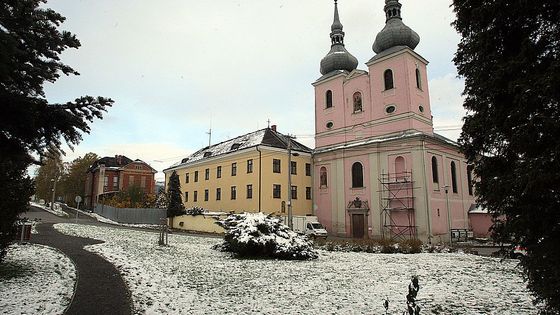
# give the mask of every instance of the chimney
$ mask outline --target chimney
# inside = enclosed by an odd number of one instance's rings
[[[271,125],[271,129],[275,132],[277,131],[277,125]]]
[[[122,162],[122,156],[120,155],[115,155],[116,163],[119,167],[120,166]]]

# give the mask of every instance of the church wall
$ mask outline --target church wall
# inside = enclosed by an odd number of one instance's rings
[[[327,133],[331,133],[327,137],[326,135],[316,136],[316,147],[320,147],[334,143],[344,142],[345,140],[344,132],[340,132],[340,128],[344,126],[345,119],[344,100],[345,98],[343,84],[343,78],[341,75],[340,77],[325,81],[315,87],[315,124],[316,134]],[[332,90],[332,107],[328,108],[326,106],[326,94],[328,90]],[[328,128],[326,124],[330,122],[332,123],[332,127]]]
[[[412,192],[398,192],[411,202],[395,212],[396,224],[415,225],[419,240],[435,242],[450,240],[449,229],[469,229],[469,222],[467,212],[474,200],[467,183],[467,163],[455,144],[433,136],[432,114],[428,88],[427,61],[414,51],[419,39],[416,33],[405,34],[401,31],[408,28],[402,22],[399,11],[388,11],[400,6],[396,1],[385,7],[387,19],[396,19],[382,30],[374,46],[374,51],[379,54],[372,61],[367,63],[368,71],[356,70],[355,58],[342,47],[330,51],[321,63],[321,74],[335,73],[334,77],[315,83],[316,150],[332,147],[333,151],[314,154],[315,177],[314,197],[316,213],[331,235],[351,237],[357,231],[352,225],[361,226],[361,215],[366,215],[366,236],[371,237],[381,237],[384,230],[384,205],[380,177],[385,173],[394,173],[400,171],[412,171]],[[408,130],[419,130],[423,135],[367,144],[361,140],[401,133]],[[352,187],[352,165],[358,161],[363,167],[363,187]],[[335,4],[335,21],[330,38],[339,45],[343,45],[342,29]],[[328,187],[319,187],[320,172],[321,166],[328,169]],[[349,212],[348,204],[357,198],[369,203],[369,211],[354,204]],[[327,89],[333,91],[333,108],[325,108],[325,97]],[[432,176],[432,156],[437,158],[438,181],[434,182]],[[451,187],[451,163],[455,163],[456,193]],[[385,70],[392,70],[392,86],[385,87]],[[361,97],[361,108],[356,109],[354,96],[357,91]],[[405,164],[397,169],[394,162],[399,155],[403,157]],[[335,149],[337,145],[344,145],[346,149]],[[389,43],[386,36],[392,36],[394,41]],[[414,212],[403,210],[412,207]],[[407,214],[413,214],[410,222]]]
[[[373,108],[370,95],[369,78],[367,75],[362,75],[350,78],[344,83],[345,105],[345,119],[344,126],[353,126],[355,127],[348,131],[347,139],[350,141],[358,139],[370,137],[371,135],[369,128],[365,128],[361,125],[370,121],[374,118],[373,113]],[[361,94],[362,111],[354,111],[354,97],[357,92]]]

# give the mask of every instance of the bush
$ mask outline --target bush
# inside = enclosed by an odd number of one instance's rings
[[[305,236],[292,231],[282,223],[280,218],[260,213],[244,213],[240,214],[231,214],[225,220],[215,222],[225,229],[224,243],[214,248],[224,251],[231,252],[241,257],[258,257],[275,258],[291,260],[299,260],[316,259],[318,256],[311,241]]]
[[[199,207],[192,207],[194,208],[186,209],[185,214],[188,215],[195,216],[199,215],[203,215],[205,212],[205,210],[203,208]]]
[[[420,240],[414,239],[409,239],[411,240],[407,240],[400,242],[401,251],[402,253],[413,254],[422,252],[422,243]]]
[[[156,205],[156,196],[152,194],[145,194],[142,188],[136,185],[134,185],[129,187],[126,191],[122,191],[116,192],[111,195],[107,194],[104,198],[103,202],[107,205],[112,207],[119,208],[154,208]]]
[[[410,254],[422,252],[422,242],[419,240],[406,240],[397,242],[386,239],[350,239],[346,240],[316,240],[315,245],[317,248],[329,251],[350,251],[357,252],[380,253],[399,253]]]

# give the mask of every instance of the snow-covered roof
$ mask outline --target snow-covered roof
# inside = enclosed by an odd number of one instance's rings
[[[359,146],[377,143],[394,140],[403,139],[423,134],[422,132],[413,130],[409,130],[401,132],[396,134],[386,135],[381,136],[377,137],[368,138],[360,141],[348,143],[343,143],[332,146],[325,148],[315,150],[315,153],[321,153],[333,151],[341,149],[346,149],[353,148]]]
[[[265,146],[284,149],[287,149],[288,140],[291,141],[292,151],[311,153],[311,149],[296,141],[270,128],[265,128],[210,146],[201,149],[169,167],[168,169],[183,165],[185,165],[200,161],[206,158],[210,158],[235,152],[257,146]]]
[[[489,213],[488,209],[482,207],[482,206],[475,204],[471,204],[471,205],[468,211],[469,214],[487,214]]]
[[[390,141],[410,138],[418,136],[424,136],[432,138],[453,146],[457,147],[459,145],[457,143],[445,137],[435,133],[432,135],[427,134],[423,132],[411,129],[396,133],[374,137],[369,138],[354,142],[349,142],[338,144],[324,148],[316,149],[314,151],[315,154],[329,152],[344,149],[354,148],[360,146]]]

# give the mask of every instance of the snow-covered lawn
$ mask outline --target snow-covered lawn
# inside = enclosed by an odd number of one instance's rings
[[[223,242],[219,238],[173,235],[169,238],[170,247],[157,247],[157,233],[103,227],[57,224],[55,228],[67,234],[101,239],[107,243],[88,246],[88,250],[98,253],[117,266],[132,292],[135,310],[139,313],[163,314],[384,314],[383,302],[387,297],[390,301],[390,314],[402,314],[407,288],[411,275],[419,275],[421,288],[418,297],[423,314],[532,314],[536,313],[514,260],[502,260],[465,254],[378,254],[319,251],[320,258],[310,261],[293,261],[234,259],[229,254],[212,250],[210,246]]]
[[[70,259],[58,251],[45,246],[30,244],[25,245],[12,245],[9,250],[5,259],[0,265],[0,313],[5,314],[62,314],[71,301],[76,280],[76,271],[75,267]]]

